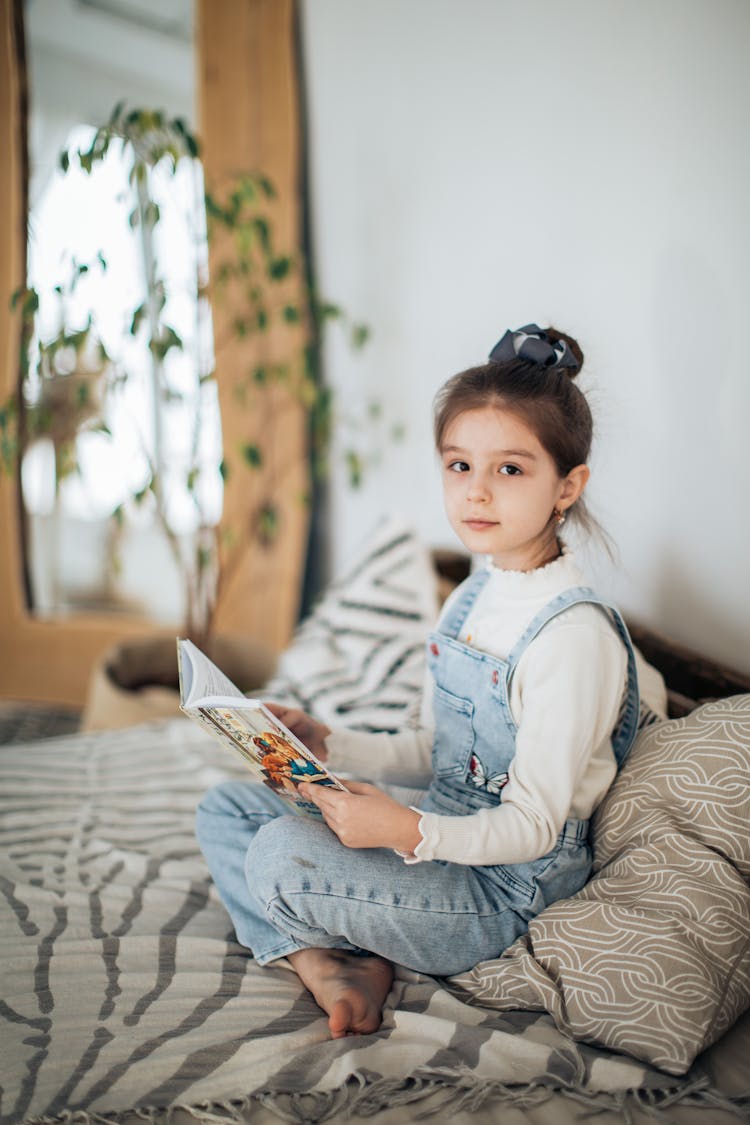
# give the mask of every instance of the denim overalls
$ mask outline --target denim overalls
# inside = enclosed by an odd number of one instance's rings
[[[491,571],[482,568],[466,581],[456,600],[428,642],[428,662],[435,685],[433,699],[435,734],[432,759],[433,780],[420,808],[441,814],[464,815],[502,803],[502,793],[515,752],[516,727],[509,705],[510,684],[523,652],[546,624],[570,606],[584,602],[601,606],[611,617],[628,653],[628,687],[611,743],[619,768],[626,758],[636,734],[639,717],[639,701],[635,658],[627,629],[618,611],[602,602],[590,587],[571,587],[553,598],[531,621],[505,661],[458,642],[457,637]],[[527,863],[479,867],[482,877],[497,884],[524,918],[531,919],[552,901],[569,896],[582,887],[590,872],[591,856],[587,843],[589,822],[569,817],[551,853]]]
[[[589,876],[588,822],[569,820],[550,854],[527,864],[474,866],[438,861],[408,865],[389,848],[348,849],[323,822],[290,814],[286,802],[261,784],[229,781],[208,792],[197,811],[197,835],[218,891],[233,921],[237,938],[262,965],[306,946],[373,952],[417,971],[447,977],[501,954],[548,903],[576,892]],[[435,679],[434,781],[416,800],[421,808],[460,816],[498,803],[514,752],[516,729],[508,706],[508,686],[523,650],[548,620],[577,601],[604,604],[587,588],[573,588],[556,597],[531,623],[505,662],[458,643],[456,637],[489,572],[482,570],[465,582],[439,629],[428,641],[428,657]],[[627,632],[618,614],[606,606],[628,650],[628,692],[613,740],[619,764],[628,753],[639,718],[634,657]]]

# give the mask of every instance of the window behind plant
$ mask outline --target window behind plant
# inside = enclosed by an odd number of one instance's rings
[[[152,616],[177,620],[183,615],[182,584],[175,576],[173,558],[154,510],[158,490],[170,536],[191,538],[201,522],[215,523],[221,511],[221,440],[215,385],[209,377],[213,365],[210,314],[202,292],[207,280],[207,253],[202,175],[198,159],[164,160],[149,168],[145,196],[134,182],[133,151],[117,141],[88,161],[97,130],[80,125],[68,137],[66,157],[30,216],[28,286],[39,295],[25,383],[28,449],[23,462],[23,497],[29,516],[34,606],[40,612],[71,608],[142,608]],[[89,552],[74,549],[88,542]]]

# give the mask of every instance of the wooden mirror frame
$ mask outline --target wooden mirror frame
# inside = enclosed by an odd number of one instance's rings
[[[198,132],[203,141],[206,181],[214,187],[239,171],[263,169],[275,182],[280,198],[275,218],[280,243],[294,249],[300,245],[300,161],[296,16],[294,0],[196,0],[199,110]],[[108,647],[130,636],[166,632],[146,620],[115,615],[79,614],[35,618],[26,601],[19,480],[3,474],[0,478],[0,698],[82,706],[93,665]],[[216,632],[260,638],[278,651],[288,639],[296,622],[310,515],[300,498],[309,491],[305,413],[297,403],[281,398],[274,413],[274,440],[286,467],[278,536],[270,547],[246,550],[221,589],[216,615]],[[0,336],[3,350],[0,365],[0,403],[16,390],[19,377],[19,317],[10,313],[10,295],[25,283],[27,207],[27,99],[22,0],[0,0],[0,34],[3,64],[0,68],[0,185]],[[243,439],[243,417],[233,406],[234,387],[257,360],[257,343],[233,339],[216,355],[225,457],[231,457]],[[262,472],[253,477],[231,473],[226,486],[223,523],[234,528],[247,528],[255,516],[263,486]],[[222,339],[221,307],[214,307],[215,338]]]

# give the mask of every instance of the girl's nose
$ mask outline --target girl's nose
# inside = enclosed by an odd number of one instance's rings
[[[486,501],[490,496],[489,490],[482,478],[478,476],[472,476],[467,491],[467,499],[474,501]]]

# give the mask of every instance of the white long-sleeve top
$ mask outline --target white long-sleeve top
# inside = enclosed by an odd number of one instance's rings
[[[460,817],[422,811],[419,826],[422,839],[415,851],[416,860],[438,859],[471,865],[510,864],[529,861],[550,851],[568,816],[587,820],[603,797],[617,772],[610,736],[618,717],[627,679],[627,650],[606,613],[597,606],[579,603],[553,619],[527,647],[512,678],[509,703],[517,727],[516,750],[500,805]],[[490,564],[490,576],[465,621],[458,640],[500,659],[506,658],[532,618],[559,592],[585,583],[571,553],[566,553],[546,566],[530,572],[504,571]],[[325,739],[331,768],[379,781],[429,787],[434,724],[432,709],[432,676],[427,671],[419,729],[384,735],[336,729]]]

